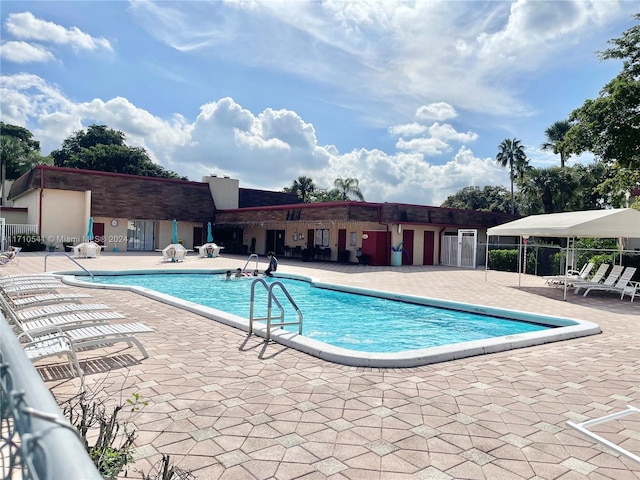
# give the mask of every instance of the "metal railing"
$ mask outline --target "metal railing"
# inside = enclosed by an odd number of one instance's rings
[[[253,322],[266,320],[267,324],[266,340],[270,340],[271,335],[272,323],[276,320],[274,328],[281,328],[290,325],[299,325],[298,333],[302,334],[303,317],[302,313],[295,302],[286,289],[282,282],[276,281],[269,284],[262,279],[258,278],[252,282],[251,288],[250,307],[249,330],[249,334],[253,334]],[[267,302],[267,317],[254,317],[254,311],[255,289],[258,284],[263,285],[267,292],[268,297]],[[289,322],[284,322],[285,311],[282,305],[277,298],[273,291],[276,287],[280,288],[282,292],[287,298],[299,317],[297,321]],[[272,315],[273,303],[279,308],[279,315],[275,317]]]
[[[25,354],[4,316],[0,313],[0,469],[5,479],[14,478],[41,480],[77,479],[98,480],[102,478],[85,449],[75,429],[69,424],[36,370]]]
[[[44,260],[44,270],[46,273],[47,269],[47,261],[48,257],[53,256],[64,256],[70,260],[84,271],[93,278],[93,273],[88,270],[68,254],[63,252],[52,252],[54,253],[49,253],[45,255]]]
[[[255,259],[255,270],[259,270],[258,269],[259,256],[255,253],[250,255],[249,256],[242,270],[244,272],[246,271],[247,267],[253,258],[254,261]]]

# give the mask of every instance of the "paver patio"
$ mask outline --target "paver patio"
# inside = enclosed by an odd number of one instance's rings
[[[604,332],[595,336],[408,369],[374,369],[337,365],[253,336],[188,312],[131,293],[91,289],[92,302],[103,302],[154,328],[156,333],[139,336],[151,357],[141,361],[138,349],[119,346],[80,353],[89,389],[110,394],[112,401],[122,401],[136,392],[150,403],[130,419],[138,431],[136,461],[127,478],[138,478],[165,453],[181,468],[191,470],[198,479],[475,479],[640,479],[640,466],[565,425],[568,420],[579,422],[640,405],[640,302],[621,301],[618,296],[596,292],[585,298],[569,292],[567,301],[562,301],[562,290],[544,286],[544,280],[530,275],[522,275],[519,289],[517,273],[486,272],[440,267],[377,267],[318,262],[307,263],[281,258],[278,273],[297,273],[322,281],[588,320],[598,323]],[[107,253],[97,258],[78,261],[90,270],[164,269],[234,269],[245,264],[246,257],[226,255],[212,259],[201,259],[190,253],[185,263],[163,263],[161,254]],[[635,454],[640,454],[640,414],[608,423],[593,429]],[[44,361],[39,370],[59,400],[78,393],[79,380],[70,376],[63,363],[52,366]],[[21,253],[20,265],[3,267],[1,274],[43,272],[44,253]],[[63,257],[48,257],[47,271],[78,269]]]

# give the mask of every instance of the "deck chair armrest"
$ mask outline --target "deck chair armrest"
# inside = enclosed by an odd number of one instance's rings
[[[19,341],[27,338],[34,341],[41,336],[50,335],[53,333],[57,333],[61,335],[65,335],[63,331],[59,326],[55,325],[51,325],[49,326],[41,327],[28,330],[21,333],[17,337]]]

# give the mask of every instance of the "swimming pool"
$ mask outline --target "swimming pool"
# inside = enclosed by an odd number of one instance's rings
[[[304,314],[303,336],[291,331],[278,330],[271,335],[274,340],[323,358],[351,365],[384,366],[412,366],[576,337],[600,332],[597,325],[578,321],[438,300],[315,283],[309,279],[292,277],[272,279],[283,283]],[[108,275],[95,277],[91,287],[127,289],[179,306],[244,330],[248,330],[250,279],[225,280],[223,275],[196,273],[143,275],[138,272],[124,276],[110,271]],[[255,302],[258,317],[263,316],[266,309],[266,292],[258,287]],[[285,317],[291,319],[294,314],[292,308]],[[256,333],[265,335],[262,326]],[[345,295],[349,296],[346,301],[339,301]]]

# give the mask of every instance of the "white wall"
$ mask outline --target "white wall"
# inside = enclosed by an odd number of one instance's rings
[[[216,209],[220,210],[231,209],[237,209],[239,206],[239,180],[229,178],[229,177],[206,176],[201,180],[205,183],[208,183]]]

